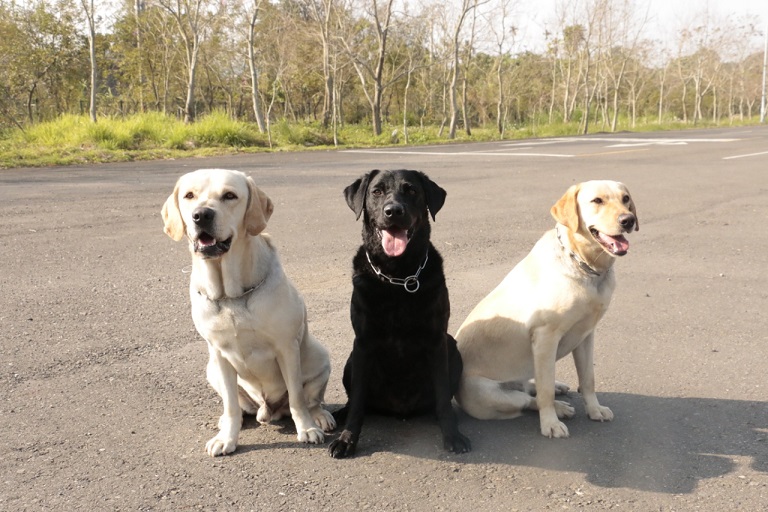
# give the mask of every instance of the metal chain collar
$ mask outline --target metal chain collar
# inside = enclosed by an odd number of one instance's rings
[[[366,252],[366,256],[371,267],[376,274],[386,280],[391,284],[396,285],[403,286],[407,292],[412,293],[417,292],[420,286],[418,279],[420,273],[426,266],[428,259],[428,250],[423,263],[417,270],[414,275],[404,278],[396,278],[390,277],[382,273],[380,269],[373,264],[367,251]]]

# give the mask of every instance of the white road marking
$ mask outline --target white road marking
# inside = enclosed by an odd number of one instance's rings
[[[402,151],[394,150],[380,149],[378,150],[346,150],[343,152],[352,153],[358,153],[379,154],[383,153],[390,154],[417,155],[444,156],[518,156],[541,157],[566,158],[571,158],[575,156],[570,154],[556,154],[534,153],[502,152],[444,152],[422,151]]]
[[[687,145],[693,143],[723,143],[743,140],[738,138],[681,138],[675,139],[657,138],[621,137],[559,137],[545,140],[501,143],[504,149],[479,151],[458,151],[454,152],[417,150],[411,151],[385,148],[373,149],[358,149],[344,150],[344,152],[351,153],[413,155],[446,156],[450,157],[467,156],[502,156],[566,158],[572,158],[578,156],[594,156],[592,155],[559,154],[555,153],[551,154],[534,152],[518,152],[518,150],[527,150],[535,146],[558,144],[570,142],[585,142],[614,143],[604,146],[608,148],[628,148],[650,146],[674,146]],[[766,154],[767,152],[747,155],[741,155],[723,158],[729,159]]]
[[[741,158],[756,156],[758,156],[768,154],[768,151],[764,152],[754,153],[749,154],[737,155],[727,157],[723,157],[724,160],[736,159]]]
[[[688,143],[683,141],[669,141],[665,142],[654,142],[632,143],[626,143],[609,145],[606,147],[636,147],[640,146],[663,145],[688,145]]]
[[[586,137],[584,138],[558,138],[553,140],[572,142],[588,142],[592,141],[605,142],[632,143],[658,143],[662,144],[679,143],[712,142],[732,142],[742,140],[737,138],[717,139],[674,139],[652,138],[610,138]]]

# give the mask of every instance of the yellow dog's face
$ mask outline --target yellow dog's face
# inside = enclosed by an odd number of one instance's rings
[[[190,247],[193,253],[204,258],[217,258],[229,251],[233,242],[249,235],[254,236],[264,230],[273,210],[272,202],[255,184],[251,178],[240,172],[220,169],[202,169],[181,176],[177,182],[174,191],[167,199],[162,209],[162,215],[164,222],[164,231],[174,240],[179,241],[186,235],[190,242]]]
[[[600,245],[602,249],[613,256],[624,256],[629,248],[629,243],[623,235],[640,229],[635,205],[628,189],[623,183],[605,180],[597,180],[585,182],[572,186],[552,208],[551,212],[555,220],[573,232],[578,233]]]

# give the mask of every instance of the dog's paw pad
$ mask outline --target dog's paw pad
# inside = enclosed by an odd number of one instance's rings
[[[611,421],[614,419],[614,415],[612,411],[607,407],[599,406],[592,410],[588,411],[588,415],[591,420],[596,421]]]
[[[213,457],[221,455],[226,455],[235,451],[236,447],[236,440],[223,438],[216,436],[208,441],[206,445],[206,452]]]
[[[312,444],[320,444],[324,442],[324,434],[319,428],[315,427],[310,428],[305,430],[300,430],[297,437],[300,442]]]

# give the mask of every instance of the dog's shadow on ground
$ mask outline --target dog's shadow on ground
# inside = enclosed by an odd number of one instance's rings
[[[571,437],[567,439],[547,439],[539,433],[538,415],[531,412],[513,420],[479,421],[459,412],[461,431],[472,440],[472,452],[464,455],[449,454],[443,450],[439,430],[433,418],[420,417],[403,420],[387,417],[367,416],[356,457],[365,457],[382,450],[417,457],[447,460],[469,464],[505,464],[511,466],[529,466],[546,470],[584,473],[590,483],[604,487],[621,487],[646,491],[678,494],[692,492],[701,480],[723,476],[738,470],[742,463],[759,472],[768,472],[768,404],[762,402],[697,398],[669,398],[605,392],[599,395],[602,404],[611,407],[616,416],[613,422],[599,423],[587,419],[579,394],[571,392],[567,399],[576,407],[576,417],[566,421]]]

